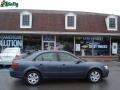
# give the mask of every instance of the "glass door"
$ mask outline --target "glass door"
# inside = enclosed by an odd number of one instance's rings
[[[43,42],[43,50],[54,50],[55,45],[54,42]]]
[[[42,40],[42,50],[55,50],[55,45],[56,47],[55,43],[56,45],[56,40],[54,35],[43,35]]]

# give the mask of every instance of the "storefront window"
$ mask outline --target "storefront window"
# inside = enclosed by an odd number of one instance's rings
[[[24,35],[23,38],[23,52],[33,52],[37,50],[41,50],[41,48],[42,42],[41,44],[42,40],[42,39],[40,35]]]
[[[1,34],[0,37],[0,51],[4,49],[4,48],[11,47],[18,47],[23,48],[23,36],[18,34]]]
[[[92,46],[91,48],[93,40],[92,39],[89,35],[88,37],[86,36],[81,36],[79,37],[80,36],[76,37],[75,44],[79,44],[80,48],[80,50],[76,50],[75,53],[77,55],[84,56],[88,55],[92,55]],[[79,47],[74,47],[77,48]]]
[[[94,51],[94,56],[99,55],[110,55],[110,41],[109,37],[97,36],[95,36],[94,39],[94,47],[93,45]]]
[[[75,43],[80,45],[77,47],[76,48],[80,47],[80,49],[78,52],[76,49],[75,54],[82,56],[89,56],[93,55],[91,56],[104,55],[110,55],[110,41],[109,37],[97,36],[78,36],[77,38],[76,36]]]
[[[60,35],[62,36],[57,36],[56,41],[57,39],[56,44],[56,50],[63,50],[73,53],[74,51],[74,40],[73,36],[66,36]]]
[[[55,41],[55,39],[54,35],[44,35],[43,37],[43,41]]]

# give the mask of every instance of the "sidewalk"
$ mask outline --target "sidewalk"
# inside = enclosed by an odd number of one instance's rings
[[[84,59],[90,61],[88,60],[92,61],[90,60],[97,61],[119,61],[119,57],[117,56],[82,56],[79,58]]]

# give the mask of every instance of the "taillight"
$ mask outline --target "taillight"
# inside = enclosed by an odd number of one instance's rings
[[[18,63],[15,63],[13,60],[11,67],[11,68],[16,69],[18,67]]]
[[[14,59],[12,62],[11,68],[16,69],[18,67],[18,63],[14,62],[16,61]]]
[[[20,57],[20,55],[16,55],[14,59],[12,60],[18,60]]]

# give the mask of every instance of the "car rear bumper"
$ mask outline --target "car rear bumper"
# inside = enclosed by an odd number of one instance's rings
[[[16,78],[23,78],[23,74],[21,72],[15,71],[11,68],[10,69],[10,76]]]

